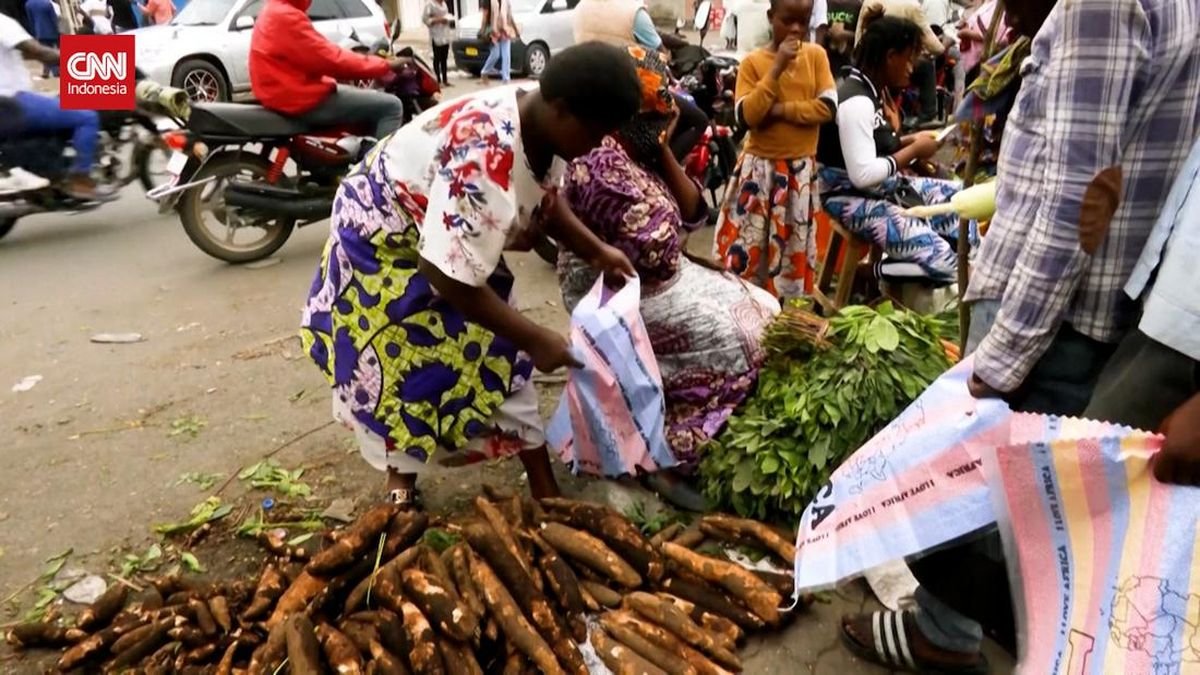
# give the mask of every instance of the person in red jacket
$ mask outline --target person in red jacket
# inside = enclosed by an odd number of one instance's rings
[[[408,59],[386,59],[371,55],[363,55],[341,48],[328,40],[315,29],[307,13],[312,0],[269,0],[254,24],[249,60],[250,79],[253,95],[264,107],[314,126],[350,125],[374,123],[376,138],[382,138],[399,128],[403,122],[402,104],[396,97],[380,92],[338,85],[337,80],[371,79],[385,76],[409,63]]]

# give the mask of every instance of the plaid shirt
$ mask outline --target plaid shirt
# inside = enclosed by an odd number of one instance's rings
[[[975,353],[975,374],[997,390],[1012,391],[1020,385],[1049,346],[1062,322],[1103,343],[1118,341],[1132,319],[1132,303],[1121,291],[1140,255],[1173,180],[1200,129],[1200,0],[1065,0],[1058,3],[1033,43],[1031,56],[1022,67],[1024,79],[1004,132],[998,170],[997,213],[977,255],[966,300],[1001,300],[996,322]],[[1118,165],[1123,173],[1122,195],[1105,238],[1091,256],[1080,247],[1079,226],[1084,190],[1099,172]]]

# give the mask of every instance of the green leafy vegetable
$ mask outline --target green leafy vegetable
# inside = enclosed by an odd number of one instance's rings
[[[795,523],[810,500],[844,459],[885,426],[951,364],[939,338],[956,330],[946,320],[902,310],[885,303],[877,308],[850,306],[828,320],[828,327],[802,310],[790,307],[768,328],[763,342],[769,356],[760,373],[756,391],[729,420],[721,434],[706,447],[700,468],[706,496],[746,517]]]
[[[311,487],[300,480],[306,471],[303,467],[293,470],[286,469],[273,460],[269,459],[246,468],[238,474],[238,478],[243,481],[247,481],[251,487],[273,491],[288,497],[308,497],[311,493]]]
[[[231,513],[233,509],[232,505],[224,505],[219,498],[214,496],[209,498],[193,507],[188,520],[182,522],[161,524],[154,527],[155,532],[162,535],[171,535],[192,530],[204,524],[218,520],[225,517]]]
[[[460,536],[443,529],[435,528],[429,528],[425,532],[422,538],[423,542],[439,554],[443,552],[461,540]]]
[[[200,562],[195,555],[189,552],[185,552],[180,555],[180,560],[185,568],[189,571],[195,573],[203,573],[206,569]]]
[[[122,562],[121,573],[122,577],[129,578],[135,574],[142,572],[152,571],[158,568],[162,563],[163,553],[161,546],[153,543],[145,553],[141,555],[135,554],[126,554]]]
[[[181,475],[175,484],[177,487],[186,484],[191,484],[197,486],[201,491],[206,491],[214,486],[218,480],[222,478],[222,474],[214,473],[188,472]]]
[[[675,523],[688,524],[691,520],[686,516],[670,509],[664,508],[653,516],[646,514],[645,503],[641,501],[636,501],[625,512],[625,516],[647,536],[652,536],[667,527]]]
[[[171,437],[184,436],[191,438],[196,438],[207,423],[202,417],[194,415],[173,420],[171,424],[171,430],[168,435]]]

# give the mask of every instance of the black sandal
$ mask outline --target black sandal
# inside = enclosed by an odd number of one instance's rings
[[[904,618],[911,612],[885,610],[873,612],[871,618],[873,645],[863,645],[847,628],[847,621],[843,619],[840,630],[842,641],[850,651],[863,660],[891,669],[934,675],[985,675],[989,672],[988,663],[983,654],[979,654],[976,662],[963,665],[945,665],[914,657],[910,649]]]

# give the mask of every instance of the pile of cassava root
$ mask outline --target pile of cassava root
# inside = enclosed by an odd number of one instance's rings
[[[693,527],[670,526],[649,539],[627,518],[607,506],[565,499],[525,500],[490,490],[474,502],[474,515],[438,526],[459,538],[439,555],[425,541],[429,517],[383,505],[373,507],[345,528],[328,533],[325,548],[313,554],[299,547],[275,546],[257,581],[201,582],[172,576],[155,579],[143,593],[133,594],[120,584],[82,611],[72,627],[46,622],[19,625],[7,635],[14,648],[65,648],[57,666],[63,672],[270,674],[360,673],[437,675],[516,674],[532,673],[585,675],[589,672],[580,645],[587,643],[616,675],[713,675],[741,670],[736,647],[748,632],[777,627],[784,618],[780,608],[792,592],[791,575],[760,572],[694,550],[706,537],[761,549],[790,566],[794,548],[784,537],[761,523],[718,515],[705,516]]]

